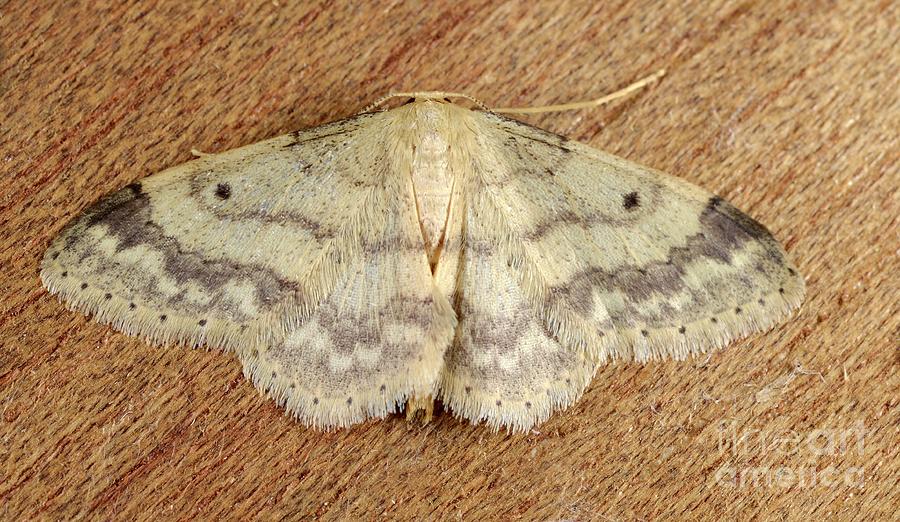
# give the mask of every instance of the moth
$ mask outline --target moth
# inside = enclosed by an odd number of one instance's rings
[[[639,361],[687,357],[721,347],[734,339],[769,328],[801,303],[805,284],[780,245],[764,227],[722,199],[695,185],[480,107],[455,102],[445,93],[413,93],[409,102],[388,110],[370,110],[346,119],[203,157],[139,180],[97,202],[60,231],[43,258],[40,276],[47,289],[72,307],[122,331],[161,344],[177,342],[235,352],[251,382],[303,423],[321,428],[342,427],[401,410],[429,412],[434,397],[461,418],[523,432],[578,400],[600,365],[612,360]]]

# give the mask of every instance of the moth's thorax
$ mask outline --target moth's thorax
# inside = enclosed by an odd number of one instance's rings
[[[431,101],[411,103],[412,129],[412,180],[420,225],[427,253],[433,268],[436,263],[440,253],[451,200],[453,181],[450,158],[450,121],[453,117],[453,112],[465,109],[445,103]]]

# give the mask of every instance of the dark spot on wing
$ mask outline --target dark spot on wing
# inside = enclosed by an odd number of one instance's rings
[[[625,210],[632,211],[640,205],[640,201],[639,196],[637,192],[631,192],[623,196],[623,207]]]
[[[230,185],[227,183],[220,183],[216,185],[215,194],[219,199],[226,200],[230,198],[232,191]]]

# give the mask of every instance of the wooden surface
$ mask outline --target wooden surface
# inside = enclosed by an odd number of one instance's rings
[[[374,518],[608,520],[753,516],[768,519],[886,519],[900,507],[898,382],[898,171],[900,115],[899,4],[889,1],[660,3],[648,1],[557,3],[438,2],[352,7],[296,6],[282,0],[200,7],[187,2],[53,2],[0,2],[0,264],[2,268],[0,323],[0,519]],[[495,105],[536,105],[601,96],[663,66],[670,72],[659,84],[606,108],[526,118],[529,122],[698,183],[724,196],[768,226],[786,246],[808,281],[808,297],[800,312],[783,325],[698,361],[603,367],[581,401],[523,437],[491,432],[441,413],[428,427],[411,426],[398,416],[329,434],[305,429],[256,393],[231,355],[176,347],[154,348],[67,310],[40,287],[36,266],[51,236],[88,204],[135,179],[190,159],[190,148],[218,151],[352,114],[391,89],[437,89],[467,92]]]

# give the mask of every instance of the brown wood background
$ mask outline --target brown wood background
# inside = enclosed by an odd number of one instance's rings
[[[388,2],[354,6],[276,1],[195,5],[190,2],[0,2],[0,263],[2,267],[0,329],[0,519],[377,518],[603,520],[715,517],[887,519],[900,508],[898,217],[900,101],[900,6],[893,1],[595,2]],[[531,105],[585,99],[612,91],[663,66],[670,72],[659,84],[606,108],[526,118],[535,124],[698,183],[726,197],[767,225],[783,241],[808,281],[808,299],[794,319],[703,360],[604,367],[579,403],[522,437],[490,432],[442,413],[427,427],[410,426],[398,416],[329,434],[303,428],[256,393],[231,355],[176,347],[154,348],[67,310],[39,286],[37,264],[50,238],[86,205],[133,180],[190,159],[190,148],[218,151],[352,114],[391,89],[437,89],[467,92],[495,105]],[[842,434],[850,435],[846,448],[828,446]]]

